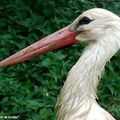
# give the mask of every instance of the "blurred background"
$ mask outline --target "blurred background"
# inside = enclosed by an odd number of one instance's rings
[[[4,115],[15,116],[13,115],[20,116],[19,120],[55,120],[55,112],[54,108],[61,88],[66,78],[67,74],[71,67],[71,66],[75,64],[82,52],[86,44],[78,44],[72,46],[53,51],[28,61],[15,65],[7,67],[0,68],[0,116]],[[73,22],[76,17],[86,10],[92,8],[97,7],[104,8],[113,12],[118,15],[120,15],[120,2],[113,0],[0,0],[0,60],[5,58],[36,41],[49,34]],[[107,110],[118,120],[120,120],[120,52],[118,52],[111,60],[106,66],[106,70],[98,87],[98,101],[101,106]]]

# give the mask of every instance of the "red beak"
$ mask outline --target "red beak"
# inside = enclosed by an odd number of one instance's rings
[[[64,28],[46,37],[41,40],[40,40],[24,49],[13,55],[0,62],[0,66],[7,66],[28,60],[31,58],[32,58],[39,55],[53,50],[67,45],[73,44],[77,42],[75,39],[75,32],[70,31],[69,28],[71,26],[68,26]]]

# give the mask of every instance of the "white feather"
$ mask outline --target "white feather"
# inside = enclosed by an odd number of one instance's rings
[[[116,120],[109,113],[99,106],[97,102],[96,103],[97,93],[97,86],[102,73],[105,67],[106,62],[108,62],[115,53],[119,50],[120,46],[120,21],[119,17],[108,11],[103,9],[95,8],[85,12],[77,18],[73,24],[73,25],[80,19],[84,16],[88,16],[91,18],[96,19],[91,23],[87,25],[83,26],[82,25],[82,30],[84,30],[84,32],[76,36],[76,39],[84,41],[88,40],[89,44],[78,61],[72,68],[69,73],[66,81],[61,91],[61,92],[57,105],[57,120]]]

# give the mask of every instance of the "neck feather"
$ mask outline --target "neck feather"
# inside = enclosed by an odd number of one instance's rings
[[[101,74],[104,69],[106,62],[109,61],[112,56],[116,53],[119,48],[119,45],[118,38],[114,39],[116,38],[111,36],[109,37],[111,38],[99,40],[99,42],[90,43],[88,47],[85,50],[83,54],[78,61],[72,68],[69,73],[66,81],[61,91],[60,97],[57,104],[57,120],[67,120],[67,118],[72,118],[71,115],[75,116],[74,115],[79,111],[79,116],[82,115],[83,117],[83,113],[88,112],[91,106],[90,101],[96,102],[95,100],[97,96],[96,94],[97,90],[97,86],[99,81],[99,79],[101,76]],[[84,105],[84,111],[82,108]],[[85,106],[86,104],[86,108],[85,110]]]

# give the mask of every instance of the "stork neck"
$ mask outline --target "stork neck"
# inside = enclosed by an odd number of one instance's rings
[[[71,88],[72,94],[74,94],[79,93],[80,97],[80,99],[82,99],[87,96],[91,97],[95,99],[96,97],[97,86],[100,78],[101,78],[101,74],[104,69],[106,62],[108,62],[113,55],[118,51],[119,47],[119,46],[115,40],[111,39],[108,40],[104,39],[103,40],[89,44],[89,45],[85,50],[83,54],[78,61],[73,67],[70,71],[67,79],[65,85],[70,85],[71,83]]]
[[[60,119],[59,119],[62,115],[64,118],[66,120],[65,118],[72,118],[72,117],[68,116],[75,113],[71,111],[76,111],[76,115],[72,115],[75,116],[79,115],[78,116],[82,115],[84,119],[83,113],[87,112],[88,113],[90,109],[92,102],[96,103],[96,95],[97,87],[99,80],[99,79],[101,76],[101,74],[104,69],[106,62],[109,61],[112,56],[116,53],[119,48],[119,46],[117,42],[118,39],[116,39],[116,43],[113,39],[106,40],[102,39],[104,40],[99,40],[99,42],[96,41],[96,42],[89,44],[89,45],[85,50],[83,54],[78,61],[72,68],[69,73],[66,81],[62,89],[61,93],[60,98],[58,101],[58,108],[59,106],[58,115],[59,113],[58,119],[59,120],[63,120],[63,119]]]

